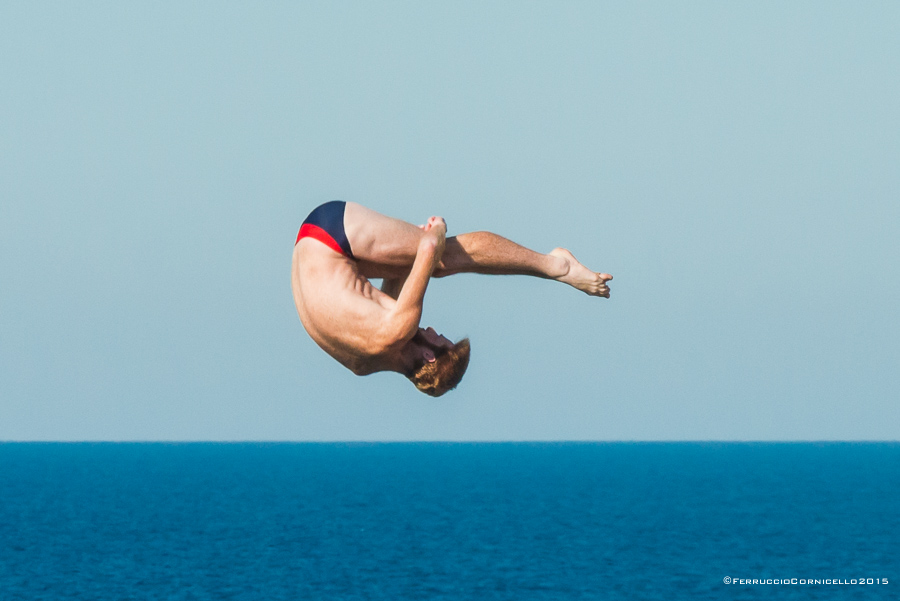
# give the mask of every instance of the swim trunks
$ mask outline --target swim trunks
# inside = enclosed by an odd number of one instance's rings
[[[350,258],[354,258],[344,228],[343,220],[346,202],[335,200],[323,204],[312,211],[303,223],[299,231],[295,245],[303,238],[310,237],[320,241],[333,250]]]

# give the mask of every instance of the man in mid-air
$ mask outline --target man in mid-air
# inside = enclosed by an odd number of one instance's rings
[[[331,201],[316,208],[302,224],[294,248],[292,264],[292,289],[300,320],[312,339],[332,357],[359,376],[386,370],[404,374],[422,392],[437,397],[458,386],[468,365],[470,348],[468,338],[455,343],[429,328],[419,328],[428,279],[462,273],[530,275],[560,281],[593,296],[609,298],[609,274],[593,272],[578,262],[569,251],[558,247],[547,254],[537,253],[491,232],[474,232],[446,238],[446,224],[441,217],[431,217],[426,224],[418,227],[351,202]],[[384,278],[381,291],[369,284],[370,278]]]

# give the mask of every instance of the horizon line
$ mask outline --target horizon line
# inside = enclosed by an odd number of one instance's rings
[[[684,443],[691,444],[841,444],[900,443],[900,439],[386,439],[308,439],[300,440],[278,439],[89,439],[0,439],[0,444],[680,444]]]

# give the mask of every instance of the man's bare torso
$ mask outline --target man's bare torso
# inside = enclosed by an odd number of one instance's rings
[[[320,347],[354,373],[362,375],[384,370],[387,366],[375,342],[388,311],[396,304],[396,300],[374,287],[361,273],[356,261],[334,251],[315,239],[306,238],[299,241],[294,248],[292,267],[292,289],[300,320],[311,337]]]

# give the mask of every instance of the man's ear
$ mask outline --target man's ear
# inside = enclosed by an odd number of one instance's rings
[[[434,352],[430,349],[425,349],[423,352],[423,358],[424,358],[426,362],[431,363],[435,362],[436,358]]]

